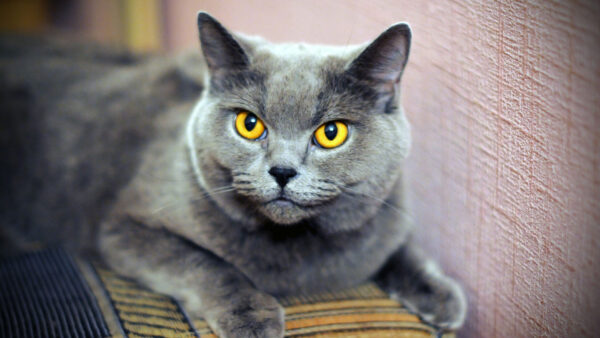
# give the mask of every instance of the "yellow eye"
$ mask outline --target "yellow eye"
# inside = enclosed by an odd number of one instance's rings
[[[314,139],[316,143],[324,148],[334,148],[339,146],[344,143],[347,138],[348,134],[348,129],[346,124],[339,121],[329,122],[322,125],[315,131],[314,135]]]
[[[266,130],[264,125],[262,121],[252,113],[243,111],[238,113],[235,122],[235,126],[238,133],[243,137],[252,140],[258,139],[265,134]]]

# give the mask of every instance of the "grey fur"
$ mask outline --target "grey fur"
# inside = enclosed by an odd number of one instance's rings
[[[131,152],[136,164],[122,189],[116,189],[114,203],[101,211],[100,251],[107,262],[119,272],[137,279],[151,287],[179,298],[193,315],[205,317],[212,328],[222,337],[283,337],[283,310],[274,297],[334,290],[354,286],[374,277],[392,295],[398,297],[428,321],[445,328],[457,328],[463,323],[466,308],[463,293],[454,281],[446,277],[409,242],[411,225],[404,209],[402,167],[410,146],[410,128],[399,102],[399,81],[408,56],[411,31],[405,23],[395,24],[368,46],[330,47],[296,44],[272,44],[261,39],[232,35],[208,14],[200,13],[198,19],[201,42],[207,64],[201,86],[205,89],[184,126],[182,110],[191,107],[185,103],[168,106],[170,113],[158,113],[147,128],[153,136],[142,140],[140,150]],[[349,126],[349,137],[343,145],[333,149],[323,149],[312,143],[312,134],[319,125],[331,120],[345,120]],[[240,137],[234,129],[235,114],[241,109],[253,112],[263,120],[268,130],[266,138],[254,142]],[[273,167],[294,168],[298,173],[282,190],[268,171]],[[293,202],[272,202],[281,194]]]

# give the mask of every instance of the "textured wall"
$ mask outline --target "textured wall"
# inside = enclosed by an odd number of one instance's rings
[[[184,1],[167,9],[167,28],[171,28],[169,46],[173,49],[196,42],[194,26],[187,18],[197,9],[206,9],[233,29],[263,35],[277,41],[290,40],[343,44],[364,41],[375,36],[389,24],[402,20],[409,21],[414,29],[413,49],[403,86],[403,101],[414,127],[414,145],[409,165],[415,217],[420,225],[419,238],[447,272],[461,280],[468,294],[470,306],[468,321],[461,334],[472,337],[557,336],[598,335],[600,331],[600,241],[600,19],[600,4],[596,1],[561,2],[557,1],[369,1],[315,1],[290,2]]]
[[[403,13],[414,23],[415,37],[412,71],[406,79],[405,104],[415,126],[415,147],[410,165],[417,220],[422,224],[421,239],[451,273],[462,280],[469,295],[471,308],[465,332],[473,336],[547,336],[573,337],[581,334],[598,336],[600,314],[599,269],[600,243],[600,56],[600,7],[598,2],[572,4],[546,1],[490,3],[456,1],[450,4],[415,8]]]

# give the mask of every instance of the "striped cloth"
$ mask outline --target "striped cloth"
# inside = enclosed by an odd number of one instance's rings
[[[216,337],[203,319],[191,319],[177,301],[167,296],[150,291],[131,280],[118,275],[99,264],[74,259],[59,248],[30,254],[0,263],[0,336],[5,337],[157,337]],[[280,299],[286,314],[286,337],[454,337],[454,333],[444,333],[421,321],[397,302],[388,298],[384,292],[372,283],[352,289],[330,294]]]

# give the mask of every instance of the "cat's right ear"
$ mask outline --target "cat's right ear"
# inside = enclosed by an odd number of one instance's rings
[[[351,75],[359,79],[371,81],[375,83],[386,85],[394,85],[398,83],[408,60],[411,38],[411,31],[410,27],[407,23],[401,22],[393,25],[389,28],[363,50],[361,54],[352,62],[348,70]]]
[[[228,31],[216,20],[211,16],[204,12],[199,12],[197,19],[200,40],[201,46],[205,59],[210,70],[213,74],[220,71],[242,69],[249,65],[249,60],[244,50]]]

